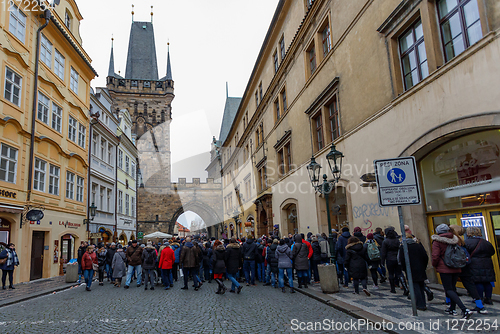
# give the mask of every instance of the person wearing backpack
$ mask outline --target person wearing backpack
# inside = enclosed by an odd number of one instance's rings
[[[386,265],[387,271],[389,272],[390,292],[392,293],[396,293],[395,289],[398,279],[401,284],[404,290],[403,295],[407,296],[409,292],[406,282],[401,270],[401,266],[399,265],[397,257],[400,247],[400,243],[398,235],[394,228],[395,227],[387,227],[385,231],[386,239],[383,241],[380,252],[381,259],[381,263]]]
[[[427,280],[426,270],[429,258],[425,249],[421,243],[415,241],[415,239],[411,233],[406,233],[410,265],[416,302],[417,309],[423,311],[427,310],[425,295],[425,280]],[[401,245],[399,251],[398,257],[400,261],[402,269],[406,272],[406,261],[405,259],[403,245]]]
[[[449,258],[445,259],[445,254],[451,252],[447,252],[448,246],[451,249],[458,248],[458,237],[451,232],[449,226],[445,224],[441,224],[436,227],[436,235],[431,235],[432,243],[432,265],[440,275],[443,287],[447,296],[450,298],[450,307],[445,312],[450,315],[456,315],[457,313],[455,309],[457,304],[462,311],[462,319],[468,319],[473,312],[465,307],[457,293],[456,284],[462,269],[451,267],[445,263],[451,263]]]
[[[354,293],[359,295],[359,283],[361,282],[363,288],[363,292],[368,296],[372,295],[367,289],[367,257],[363,243],[356,237],[352,236],[348,239],[348,243],[346,246],[346,254],[344,263],[345,267],[349,273],[349,276],[353,278]]]
[[[148,281],[150,282],[151,286],[150,290],[154,290],[154,279],[155,273],[154,275],[155,266],[157,261],[157,257],[156,250],[150,241],[148,241],[147,244],[142,253],[142,267],[144,270],[145,275],[144,280],[145,290],[149,289],[148,288]]]
[[[489,305],[493,304],[491,299],[493,286],[492,283],[496,281],[495,273],[492,258],[495,253],[495,248],[490,242],[482,238],[481,230],[477,227],[468,227],[466,232],[467,238],[465,242],[465,246],[470,255],[470,270],[480,298],[482,298],[484,293],[484,303]]]
[[[178,239],[170,244],[171,249],[174,251],[175,260],[171,270],[173,281],[178,281],[179,263],[181,247],[179,243],[179,239]]]
[[[374,238],[373,233],[367,233],[367,239],[364,245],[365,251],[367,255],[368,261],[368,267],[370,271],[372,277],[373,283],[373,288],[378,290],[378,269],[381,263],[380,256],[380,246]]]
[[[476,308],[472,310],[480,314],[488,314],[487,310],[485,309],[478,291],[473,279],[473,275],[470,264],[471,260],[471,256],[469,255],[469,260],[466,266],[461,269],[461,273],[459,274],[459,278],[462,284],[469,294],[472,297],[476,304]],[[469,252],[467,248],[463,239],[463,236],[466,232],[465,228],[459,225],[450,225],[450,229],[452,233],[458,237],[459,241],[458,245],[465,248],[469,254],[474,251],[475,249]],[[450,299],[446,296],[446,303],[449,304],[450,303]]]
[[[314,277],[314,281],[315,283],[319,283],[319,278],[318,265],[321,263],[322,259],[322,251],[317,236],[313,236],[311,240],[312,240],[311,244],[313,251],[313,253],[311,259],[310,258],[312,276]]]

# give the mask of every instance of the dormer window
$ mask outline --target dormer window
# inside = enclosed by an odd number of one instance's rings
[[[65,16],[65,21],[64,21],[67,28],[71,30],[71,20],[72,22],[71,16],[68,11],[66,11]]]

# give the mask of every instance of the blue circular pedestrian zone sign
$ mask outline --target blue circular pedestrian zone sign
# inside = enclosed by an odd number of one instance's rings
[[[404,171],[402,169],[398,168],[393,168],[387,173],[387,177],[388,181],[394,184],[398,184],[402,183],[406,179],[406,175]]]

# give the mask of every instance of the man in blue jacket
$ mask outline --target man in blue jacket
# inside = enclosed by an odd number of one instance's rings
[[[243,244],[241,253],[243,257],[243,269],[245,274],[246,284],[247,286],[251,285],[255,286],[255,265],[256,261],[255,261],[258,249],[258,246],[254,242],[251,236]]]

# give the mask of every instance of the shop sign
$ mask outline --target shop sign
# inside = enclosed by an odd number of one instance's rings
[[[97,239],[102,237],[102,234],[100,233],[90,233],[90,238],[94,238]]]
[[[66,221],[59,221],[59,225],[62,225],[66,228],[76,228],[74,229],[81,227],[81,224],[79,223],[73,223],[68,221],[64,222]]]
[[[462,224],[462,225],[464,228],[473,227],[482,227],[484,223],[484,216],[479,216],[475,217],[469,217],[461,218]]]
[[[0,192],[0,196],[3,197],[15,199],[17,198],[17,194],[16,192],[8,191],[1,189]]]
[[[378,192],[379,206],[391,206],[414,205],[421,203],[421,198],[416,169],[415,157],[405,157],[403,158],[387,159],[374,161],[375,173]]]
[[[144,233],[142,232],[138,232],[137,235],[138,239],[143,239]]]

